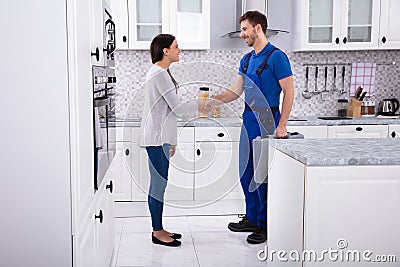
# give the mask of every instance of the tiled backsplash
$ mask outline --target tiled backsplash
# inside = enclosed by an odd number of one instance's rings
[[[368,62],[377,63],[375,86],[375,95],[365,99],[375,101],[376,107],[381,99],[395,97],[400,99],[400,75],[399,71],[400,57],[400,52],[396,50],[388,50],[384,51],[352,51],[330,52],[292,52],[288,53],[294,76],[295,98],[291,115],[295,116],[336,115],[337,105],[337,98],[349,98],[349,91],[351,71],[351,62]],[[171,66],[171,72],[180,85],[178,93],[182,101],[196,98],[199,86],[209,86],[212,94],[218,94],[231,86],[235,79],[240,59],[247,51],[231,50],[209,50],[205,51],[183,51],[180,57],[180,62]],[[149,51],[127,50],[118,50],[116,54],[116,66],[117,86],[116,117],[140,117],[141,115],[144,97],[141,88],[144,82],[146,73],[151,64]],[[324,94],[324,101],[321,94],[314,95],[309,99],[305,99],[302,95],[306,84],[305,71],[308,63],[309,73],[308,89],[312,92],[315,88],[315,67],[318,66],[317,90],[324,91],[324,67],[328,66],[327,90],[331,91]],[[222,116],[235,116],[240,114],[243,109],[243,102],[239,99],[223,107]],[[340,91],[343,87],[341,73],[343,65],[345,68],[345,80],[344,85],[345,93],[341,95]],[[337,66],[337,76],[335,82],[337,90],[333,91],[333,66]],[[393,62],[397,64],[389,64]]]

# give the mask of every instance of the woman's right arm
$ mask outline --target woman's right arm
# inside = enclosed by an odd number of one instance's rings
[[[188,113],[192,112],[197,110],[198,108],[197,100],[195,99],[185,102],[181,102],[178,97],[175,86],[166,71],[161,72],[156,79],[156,85],[161,95],[165,100],[173,112],[177,114]]]

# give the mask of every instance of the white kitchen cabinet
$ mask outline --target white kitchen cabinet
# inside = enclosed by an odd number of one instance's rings
[[[324,1],[314,0],[302,0],[298,1],[294,1],[294,29],[293,48],[295,51],[302,50],[347,50],[372,49],[378,49],[380,14],[380,0],[328,0]]]
[[[287,126],[287,131],[290,132],[299,132],[299,133],[304,135],[304,138],[327,138],[328,136],[328,132],[327,134],[328,128],[328,126],[324,125],[320,125],[322,126]]]
[[[131,177],[132,165],[132,142],[121,142],[117,144],[116,151],[115,160],[118,166],[116,172],[114,184],[114,192],[116,201],[131,201],[132,193],[132,181]]]
[[[129,48],[134,49],[150,49],[150,43],[154,36],[161,33],[170,33],[169,22],[169,1],[155,0],[127,0],[128,2],[129,44]]]
[[[339,126],[328,126],[328,138],[388,138],[388,125],[341,125]]]
[[[112,0],[112,6],[117,27],[121,33],[116,32],[117,44],[117,49],[149,49],[151,41],[158,33],[170,33],[176,36],[181,49],[210,49],[210,0],[195,0],[191,1],[177,0],[161,1],[163,0]]]
[[[73,243],[76,248],[75,251],[75,258],[74,263],[75,261],[76,266],[82,266],[95,267],[96,257],[96,232],[95,225],[96,225],[93,221],[95,214],[94,210],[95,209],[91,208],[89,213],[88,213],[83,221],[82,226],[79,233],[73,238]]]
[[[193,200],[194,158],[194,127],[178,127],[178,142],[176,154],[170,160],[168,183],[165,194],[165,200]],[[147,201],[147,195],[149,187],[150,177],[148,163],[148,156],[145,148],[139,147],[138,142],[137,142],[132,145],[133,155],[133,165],[132,200],[135,201]],[[138,136],[139,128],[133,128],[134,134],[132,135],[135,141],[135,136]]]
[[[105,267],[109,266],[112,259],[112,255],[114,250],[115,239],[114,226],[114,210],[113,206],[114,200],[112,196],[113,186],[112,178],[115,174],[111,168],[99,188],[99,190],[83,221],[78,234],[73,238],[74,246],[76,246],[75,258],[76,266],[82,266]]]
[[[189,1],[183,0],[170,0],[170,32],[177,37],[179,45],[182,49],[210,49],[210,0],[193,0]]]
[[[269,257],[267,266],[326,266],[337,265],[340,259],[331,261],[326,252],[322,261],[323,250],[334,250],[345,253],[344,256],[355,256],[346,253],[356,250],[361,253],[360,262],[340,260],[345,266],[377,266],[375,261],[364,261],[362,253],[367,249],[374,253],[369,257],[374,260],[376,255],[397,255],[400,250],[399,237],[400,216],[397,209],[400,204],[400,185],[399,166],[307,166],[280,151],[275,151],[275,159],[269,172],[268,211],[268,251],[284,251],[288,254],[280,254],[285,259],[292,259],[288,252],[295,251],[301,256],[303,251],[314,252],[319,261],[314,260],[296,261],[291,260],[284,262],[277,259],[276,253],[273,262]],[[397,266],[396,262],[387,262],[387,266]],[[290,255],[295,258],[295,253]],[[313,255],[309,255],[313,260]]]
[[[1,145],[7,154],[7,164],[2,164],[0,177],[7,177],[8,181],[1,193],[2,226],[0,235],[2,236],[0,266],[38,266],[79,267],[96,266],[96,254],[99,248],[96,244],[96,236],[103,235],[97,231],[94,217],[97,204],[101,202],[99,190],[94,190],[94,153],[92,63],[92,44],[99,42],[99,56],[101,51],[102,37],[102,21],[100,28],[100,38],[93,38],[95,12],[93,8],[101,6],[101,1],[81,0],[54,1],[46,0],[39,3],[28,1],[8,2],[4,18],[11,26],[4,30],[4,34],[14,41],[12,46],[1,43],[2,59],[2,66],[6,66],[4,75],[10,79],[3,84],[8,88],[4,96],[9,100],[0,107],[4,114],[13,110],[13,116],[6,123],[10,130],[2,132]],[[34,53],[27,53],[24,57],[24,66],[30,70],[21,77],[21,67],[14,56],[20,54],[27,42]],[[109,256],[113,249],[114,241],[111,246],[107,241],[100,244],[107,247],[105,255]],[[42,114],[33,120],[28,120],[26,114]],[[24,151],[24,167],[21,168],[21,151]],[[41,39],[37,42],[32,42],[33,34]],[[15,192],[19,192],[24,198],[15,197]],[[22,256],[15,257],[15,251],[20,251]],[[28,12],[20,12],[23,5]],[[30,105],[33,100],[41,105]],[[111,256],[105,261],[110,262]]]
[[[333,167],[319,167],[307,168],[305,174],[305,183],[306,193],[304,202],[305,207],[304,222],[304,249],[317,251],[319,253],[323,250],[333,245],[338,248],[338,240],[344,239],[347,245],[345,249],[371,250],[376,255],[394,255],[400,250],[399,237],[400,216],[398,209],[400,202],[400,185],[399,166],[347,166]],[[321,266],[315,262],[307,262],[306,266]],[[375,262],[362,262],[363,266],[367,265],[376,266]],[[375,217],[371,214],[380,214]]]
[[[400,9],[400,1],[396,0],[381,0],[380,25],[379,48],[386,49],[400,49],[400,21],[398,12]]]
[[[117,174],[112,171],[108,173],[106,178],[100,186],[99,191],[96,197],[97,199],[96,204],[94,221],[95,225],[96,234],[95,243],[96,267],[106,267],[110,266],[115,243],[114,222],[114,207],[113,189],[114,184],[113,179]]]
[[[129,48],[128,19],[128,1],[126,0],[111,0],[111,4],[113,16],[113,20],[116,26],[115,39],[116,37],[116,49],[127,49]]]
[[[178,143],[175,154],[170,160],[168,184],[165,195],[165,200],[193,200],[193,194],[194,190],[193,186],[194,180],[194,127],[178,127]]]
[[[114,199],[117,201],[131,201],[132,193],[132,179],[131,174],[133,170],[132,167],[133,161],[131,129],[130,127],[116,127],[116,153],[114,161],[116,162],[114,180]]]
[[[400,138],[400,125],[396,124],[398,125],[388,125],[388,131],[389,129],[388,136],[390,138]]]
[[[242,199],[243,195],[240,189],[240,180],[238,167],[239,157],[239,149],[240,127],[197,127],[195,131],[196,142],[195,147],[196,152],[195,157],[195,177],[194,200],[206,200],[213,201],[221,198],[230,199]]]

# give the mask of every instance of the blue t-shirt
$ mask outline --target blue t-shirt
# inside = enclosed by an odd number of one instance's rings
[[[280,80],[293,75],[292,72],[289,60],[286,54],[280,50],[275,50],[267,61],[268,67],[264,69],[259,76],[261,90],[267,101],[270,107],[279,107],[280,94],[282,90],[279,84],[279,80]],[[276,47],[269,42],[257,55],[254,50],[250,52],[250,60],[246,74],[256,74],[256,69],[260,66],[268,52],[269,52]],[[240,61],[239,74],[243,76],[243,69],[247,53]]]

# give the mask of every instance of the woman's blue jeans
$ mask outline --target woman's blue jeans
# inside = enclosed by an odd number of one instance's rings
[[[162,222],[162,217],[164,201],[164,193],[167,185],[169,165],[169,161],[170,145],[165,143],[163,146],[157,146],[145,147],[148,155],[148,160],[150,175],[150,185],[148,195],[148,204],[151,216],[152,222],[152,227],[154,231],[158,231],[163,229]]]

